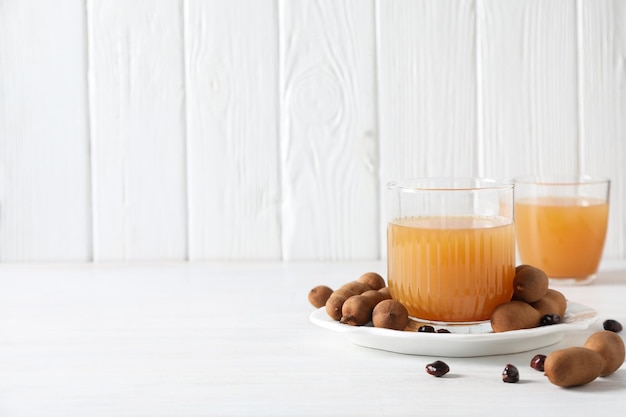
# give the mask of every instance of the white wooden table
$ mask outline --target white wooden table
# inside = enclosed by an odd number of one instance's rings
[[[212,264],[190,263],[156,264],[0,265],[0,416],[117,416],[352,416],[464,415],[489,416],[541,415],[566,416],[617,415],[626,411],[626,365],[611,376],[575,389],[563,389],[550,384],[544,376],[527,365],[534,354],[570,345],[579,345],[609,317],[626,324],[626,263],[606,263],[597,281],[591,286],[559,288],[571,299],[598,309],[600,316],[590,329],[569,334],[560,343],[534,351],[509,355],[473,358],[442,358],[452,367],[449,375],[438,379],[425,373],[424,366],[436,358],[396,354],[354,346],[335,333],[311,324],[308,316],[313,310],[306,299],[309,288],[322,283],[336,287],[370,270],[385,273],[384,262],[353,263],[266,263]],[[508,362],[519,367],[522,381],[514,385],[501,382],[501,371]]]

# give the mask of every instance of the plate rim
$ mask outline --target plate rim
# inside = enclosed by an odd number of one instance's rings
[[[377,345],[376,349],[382,349],[378,347],[384,340],[408,342],[412,341],[432,344],[433,341],[441,341],[441,337],[445,337],[446,346],[457,344],[467,346],[473,344],[488,343],[511,342],[522,339],[530,340],[543,338],[552,340],[557,336],[570,332],[587,329],[599,316],[596,310],[588,306],[568,300],[565,319],[569,321],[549,326],[541,326],[529,329],[514,330],[505,332],[461,333],[451,333],[443,335],[439,333],[428,333],[413,331],[401,331],[370,326],[352,326],[335,321],[327,315],[324,307],[314,310],[309,316],[311,322],[318,326],[348,336],[351,342],[361,346],[370,347]],[[359,343],[354,339],[368,339],[375,338],[377,343]],[[391,352],[408,353],[404,351],[382,348]],[[504,351],[501,353],[515,353],[512,351]],[[452,352],[455,349],[447,349]]]

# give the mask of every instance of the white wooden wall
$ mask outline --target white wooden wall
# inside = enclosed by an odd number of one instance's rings
[[[485,176],[503,178],[532,173],[584,173],[608,175],[613,181],[607,258],[626,258],[626,0],[281,0],[0,0],[0,261],[271,260],[343,260],[384,258],[385,183],[392,179],[419,176]]]

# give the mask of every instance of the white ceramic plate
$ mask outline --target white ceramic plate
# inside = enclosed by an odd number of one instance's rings
[[[317,325],[340,333],[353,343],[361,346],[404,354],[453,357],[469,357],[516,353],[535,349],[559,342],[569,332],[586,329],[597,319],[597,312],[591,308],[569,301],[563,322],[559,324],[528,329],[497,333],[493,333],[488,322],[481,324],[459,328],[459,333],[452,329],[452,334],[427,333],[412,331],[399,331],[369,326],[352,326],[340,323],[331,319],[323,307],[310,314],[310,320]]]

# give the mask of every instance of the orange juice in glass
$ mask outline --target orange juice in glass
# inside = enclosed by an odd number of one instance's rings
[[[392,297],[402,303],[413,317],[426,321],[446,323],[474,323],[488,320],[495,307],[511,298],[513,287],[512,283],[515,269],[515,234],[513,220],[513,185],[486,179],[466,178],[425,178],[390,183],[390,211],[387,233],[388,283]]]
[[[610,181],[607,179],[582,176],[577,177],[543,178],[520,178],[515,180],[516,186],[515,213],[518,254],[521,262],[541,268],[554,282],[567,283],[590,283],[595,277],[602,257],[608,222]]]

